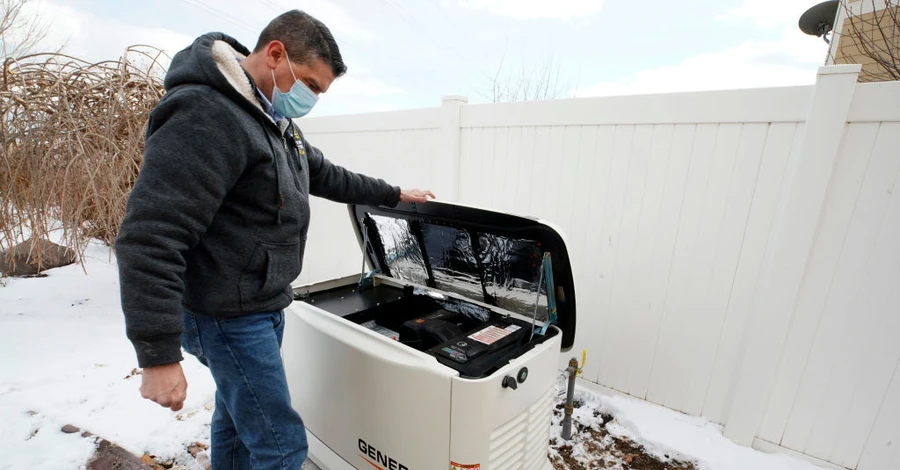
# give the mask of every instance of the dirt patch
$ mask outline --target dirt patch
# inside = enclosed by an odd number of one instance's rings
[[[83,431],[70,423],[62,427],[61,431],[68,434],[80,433],[82,437],[94,440],[96,447],[95,452],[87,464],[87,470],[153,470],[153,468],[133,454],[104,438],[95,435],[87,431]]]
[[[575,399],[574,406],[571,441],[560,438],[565,405],[563,396],[558,402],[553,411],[553,429],[550,445],[550,460],[555,470],[590,470],[599,469],[622,470],[698,470],[696,463],[683,459],[679,459],[665,453],[653,452],[629,438],[611,430],[617,423],[614,416],[596,409],[596,405],[586,404],[583,400]]]
[[[198,467],[207,470],[211,470],[211,466],[208,454],[209,447],[202,443],[196,442],[187,446],[186,449],[189,455],[184,457],[186,459],[194,459],[194,468]],[[164,460],[156,456],[148,454],[144,454],[141,459],[146,464],[150,466],[153,470],[183,470],[187,468],[185,462],[177,463],[174,459]]]
[[[174,459],[165,460],[157,456],[146,453],[139,457],[103,438],[82,430],[76,426],[68,424],[62,427],[61,431],[68,434],[80,433],[83,437],[93,439],[96,445],[96,449],[94,454],[87,463],[87,470],[187,470],[187,462],[178,462]],[[189,468],[201,468],[207,470],[211,470],[208,454],[209,446],[199,442],[194,442],[186,447],[187,456],[181,459],[192,460]],[[32,437],[39,432],[39,428],[33,432]]]

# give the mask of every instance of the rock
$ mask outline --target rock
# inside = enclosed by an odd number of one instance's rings
[[[0,273],[6,276],[31,276],[36,275],[46,270],[75,263],[77,257],[75,252],[67,248],[40,238],[36,239],[31,238],[24,242],[0,253]]]
[[[71,434],[79,432],[80,430],[79,428],[75,426],[70,424],[67,424],[62,427],[61,431],[64,433]]]
[[[188,446],[188,451],[195,459],[201,453],[206,450],[208,450],[208,446],[204,445],[204,443],[196,442]]]

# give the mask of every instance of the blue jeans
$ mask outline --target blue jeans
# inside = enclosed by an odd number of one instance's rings
[[[221,319],[189,313],[184,314],[185,327],[182,345],[186,352],[193,355],[210,370],[216,384],[215,407],[211,423],[211,462],[213,470],[298,470],[307,457],[308,447],[305,428],[301,417],[292,407],[280,350],[284,326],[284,311]]]

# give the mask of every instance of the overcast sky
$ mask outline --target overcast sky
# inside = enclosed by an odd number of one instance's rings
[[[91,60],[117,58],[130,44],[149,44],[166,49],[171,55],[191,43],[196,36],[213,30],[232,35],[251,50],[261,29],[277,14],[292,8],[303,9],[325,22],[336,36],[349,68],[348,74],[336,81],[310,116],[439,106],[442,95],[466,95],[471,103],[485,102],[501,60],[509,74],[536,69],[551,59],[558,68],[560,86],[565,97],[574,97],[813,84],[817,68],[824,63],[827,48],[822,39],[802,34],[796,25],[800,14],[819,0],[690,0],[682,2],[663,0],[238,0],[146,0],[142,1],[36,0],[41,17],[52,24],[47,46],[66,43],[66,53]]]

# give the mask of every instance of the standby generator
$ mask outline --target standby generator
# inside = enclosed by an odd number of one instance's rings
[[[324,470],[347,469],[421,470],[453,469],[504,470],[543,470],[551,468],[548,457],[549,436],[560,352],[572,348],[576,328],[575,289],[569,256],[561,232],[542,220],[454,204],[433,201],[421,204],[401,204],[395,208],[348,206],[360,246],[362,270],[337,279],[294,288],[294,301],[287,311],[282,353],[293,403],[307,426],[311,460]]]

